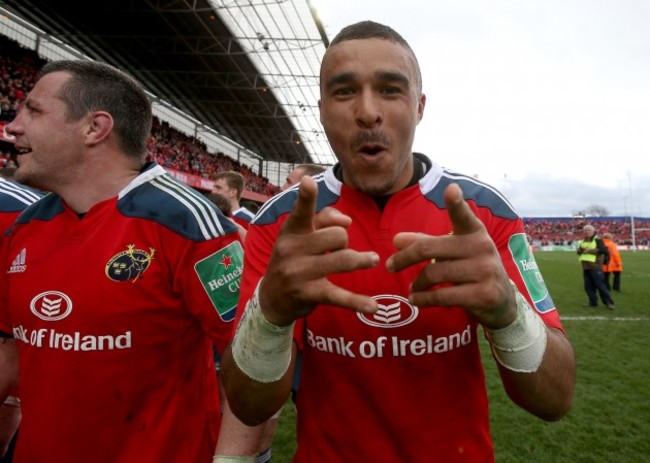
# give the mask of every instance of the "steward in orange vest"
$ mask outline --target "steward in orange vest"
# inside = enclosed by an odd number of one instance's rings
[[[617,245],[614,241],[611,233],[603,233],[603,242],[608,249],[610,258],[608,263],[603,265],[603,270],[605,282],[608,289],[620,292],[621,276],[623,268],[622,260]],[[610,274],[614,274],[613,281],[613,286],[610,286]]]

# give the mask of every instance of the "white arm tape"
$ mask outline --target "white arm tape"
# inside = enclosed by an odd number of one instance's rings
[[[21,402],[19,398],[15,396],[9,395],[9,397],[8,395],[3,403],[3,405],[14,407],[19,407],[21,406]]]
[[[213,463],[255,463],[257,455],[245,456],[235,456],[215,455],[213,458]]]
[[[248,302],[234,334],[232,345],[232,353],[234,361],[242,372],[255,381],[263,383],[270,383],[280,380],[288,370],[291,359],[294,323],[283,327],[277,326],[267,321],[262,312],[259,302],[259,290],[262,280],[260,280],[252,298]]]
[[[531,373],[535,372],[540,367],[545,352],[547,341],[546,326],[541,318],[528,303],[513,283],[517,304],[517,317],[511,324],[504,328],[495,330],[486,329],[486,333],[489,340],[495,357],[500,364],[510,370],[518,372]]]

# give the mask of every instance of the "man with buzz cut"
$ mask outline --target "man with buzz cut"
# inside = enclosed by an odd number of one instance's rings
[[[302,352],[301,382],[297,398],[297,448],[293,463],[370,462],[446,463],[494,463],[494,457],[481,339],[487,337],[503,387],[514,404],[535,416],[548,421],[560,420],[572,407],[576,365],[574,352],[527,242],[523,220],[496,189],[471,177],[444,168],[422,153],[413,152],[414,132],[424,113],[426,99],[417,58],[406,40],[391,28],[368,20],[345,27],[330,43],[321,62],[319,116],[338,163],[319,176],[303,176],[298,187],[292,187],[268,200],[253,220],[247,233],[241,289],[233,340],[222,359],[223,380],[230,408],[245,424],[254,425],[264,422],[282,407],[290,395],[298,351]]]

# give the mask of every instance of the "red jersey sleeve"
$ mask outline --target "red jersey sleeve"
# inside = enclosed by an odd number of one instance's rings
[[[523,222],[519,217],[515,220],[507,220],[494,216],[487,217],[479,208],[477,213],[486,226],[496,246],[502,261],[510,278],[532,306],[536,309],[546,325],[564,331],[558,312],[546,286],[542,275],[535,260],[532,250],[528,242]]]
[[[238,301],[243,264],[243,248],[237,232],[199,243],[193,243],[186,248],[186,254],[183,258],[184,263],[179,268],[176,284],[181,287],[186,299],[187,310],[199,321],[203,329],[209,336],[217,348],[221,353],[228,344]]]

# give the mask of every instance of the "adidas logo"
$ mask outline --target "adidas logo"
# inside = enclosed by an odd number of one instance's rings
[[[11,264],[10,269],[9,267],[8,273],[20,273],[25,272],[27,267],[25,263],[26,261],[26,248],[23,248],[15,258]]]

